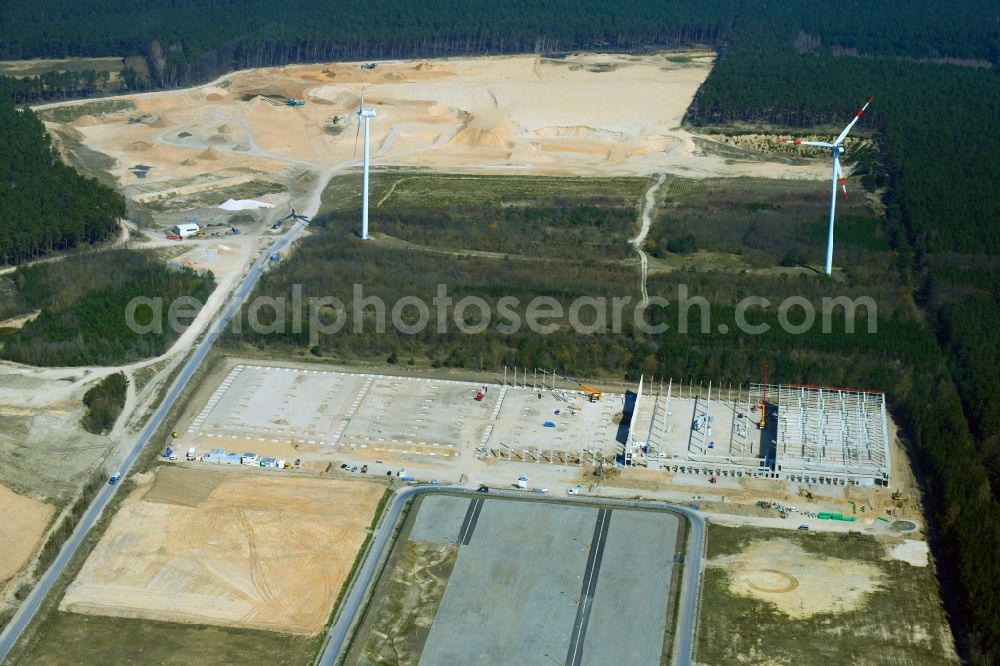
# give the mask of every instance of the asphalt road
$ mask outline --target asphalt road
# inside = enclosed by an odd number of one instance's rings
[[[317,663],[320,666],[333,666],[346,647],[350,631],[373,587],[376,570],[383,558],[406,502],[417,495],[429,493],[459,493],[482,497],[472,490],[437,486],[404,487],[394,496],[383,518],[356,579],[351,586],[336,623],[329,630]],[[673,663],[677,666],[688,666],[693,662],[692,653],[696,637],[697,615],[699,606],[702,560],[705,543],[705,520],[701,514],[686,507],[660,502],[642,502],[601,498],[597,499],[574,497],[559,499],[573,502],[650,509],[659,509],[681,514],[688,518],[690,526],[681,595],[677,611],[676,632]],[[491,490],[489,496],[525,498],[525,493]]]
[[[142,450],[162,424],[168,412],[204,359],[216,339],[250,293],[263,273],[271,254],[285,249],[303,229],[303,225],[293,224],[286,233],[258,258],[233,295],[222,313],[209,328],[173,383],[168,393],[144,428],[140,436],[118,469],[122,479],[126,477]],[[101,489],[54,561],[19,608],[17,612],[0,635],[0,664],[6,660],[11,650],[35,615],[54,584],[91,529],[97,522],[120,485],[106,485]]]

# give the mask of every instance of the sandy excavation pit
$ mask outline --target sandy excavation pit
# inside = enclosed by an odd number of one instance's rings
[[[460,172],[616,176],[664,172],[690,176],[749,176],[818,179],[827,178],[825,163],[791,164],[752,154],[743,161],[697,147],[694,134],[680,128],[686,108],[713,66],[713,53],[695,54],[685,62],[672,62],[664,55],[577,54],[560,60],[523,56],[385,62],[368,71],[358,63],[300,66],[243,71],[199,88],[128,96],[135,109],[78,118],[70,123],[87,147],[115,158],[114,176],[126,187],[141,184],[144,193],[172,190],[172,183],[212,175],[213,180],[258,174],[285,181],[295,170],[357,167],[360,161],[354,151],[358,101],[364,87],[367,104],[377,111],[371,133],[374,167],[405,166]],[[128,170],[138,160],[152,168],[142,180]],[[304,107],[291,107],[283,101],[289,97],[306,100]],[[141,123],[129,123],[129,117],[149,113]]]
[[[61,610],[93,614],[254,628],[313,635],[322,630],[366,533],[383,487],[375,483],[310,479],[276,479],[247,475],[163,467],[140,484],[115,516],[109,528],[60,603]]]

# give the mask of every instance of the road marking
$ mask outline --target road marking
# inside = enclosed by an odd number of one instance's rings
[[[566,666],[579,666],[582,659],[582,651],[598,579],[612,513],[610,509],[599,509],[586,569],[583,578],[583,584],[566,660]]]
[[[484,498],[474,498],[470,500],[469,506],[458,536],[458,543],[461,545],[469,545],[484,502]]]

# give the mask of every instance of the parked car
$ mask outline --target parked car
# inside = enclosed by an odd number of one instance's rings
[[[809,530],[809,526],[805,524],[803,524],[798,527],[798,530]]]

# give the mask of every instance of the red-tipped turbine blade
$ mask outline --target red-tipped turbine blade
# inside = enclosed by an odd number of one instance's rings
[[[857,118],[861,118],[864,112],[868,107],[872,101],[873,101],[874,97],[869,97],[866,101],[864,105],[860,108],[856,115]]]
[[[864,112],[868,107],[874,98],[870,97],[862,107],[858,111],[855,118],[847,125],[834,142],[834,144],[840,144],[844,140],[851,129],[862,116]]]

